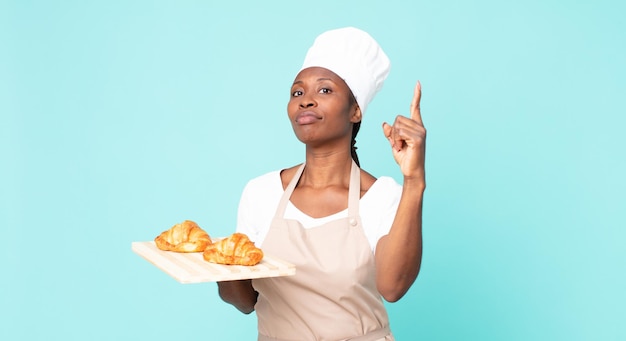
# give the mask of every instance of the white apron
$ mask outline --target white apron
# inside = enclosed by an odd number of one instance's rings
[[[360,168],[353,162],[351,170],[348,209],[348,217],[335,220],[314,228],[306,229],[297,221],[283,218],[287,204],[304,169],[304,163],[299,169],[284,192],[263,245],[263,251],[296,264],[296,275],[252,280],[254,288],[260,293],[255,308],[258,319],[259,341],[309,340],[324,341],[350,340],[355,341],[371,341],[394,340],[390,331],[387,313],[376,287],[374,255],[363,231],[359,214],[360,184]]]

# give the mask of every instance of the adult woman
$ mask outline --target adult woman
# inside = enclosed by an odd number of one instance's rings
[[[287,109],[295,134],[306,146],[306,161],[301,165],[270,173],[250,181],[244,190],[240,204],[238,230],[245,233],[268,253],[296,263],[297,273],[293,276],[247,281],[218,282],[220,297],[246,314],[256,310],[259,323],[259,340],[393,340],[382,298],[393,303],[401,298],[416,279],[421,263],[422,244],[421,229],[422,202],[425,185],[424,162],[426,133],[421,120],[419,105],[421,94],[420,84],[416,84],[410,118],[398,116],[392,126],[383,122],[383,131],[404,177],[402,187],[387,177],[376,178],[359,168],[354,146],[354,140],[367,105],[380,88],[389,71],[389,60],[380,47],[367,33],[352,27],[327,31],[318,37],[308,52],[303,67],[294,80]]]

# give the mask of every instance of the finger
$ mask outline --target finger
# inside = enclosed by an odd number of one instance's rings
[[[393,141],[392,145],[395,150],[399,151],[403,148],[404,144],[404,139],[402,135],[402,126],[401,121],[407,118],[400,116],[402,115],[397,115],[395,120],[391,128],[392,128],[391,133],[391,138]]]
[[[392,148],[392,149],[397,150],[401,149],[402,143],[402,139],[398,138],[397,130],[393,127],[385,122],[384,124],[383,122],[383,130],[384,134],[388,140]]]
[[[421,116],[420,106],[421,96],[421,84],[418,80],[414,89],[414,94],[413,99],[410,106],[411,118],[423,126],[423,122]]]
[[[409,145],[415,145],[415,143],[419,144],[421,140],[424,140],[426,135],[426,129],[416,121],[410,118],[398,115],[394,124],[392,128],[393,130],[393,136],[394,141],[401,141],[405,142]]]
[[[384,122],[382,126],[384,135],[389,141],[393,148],[392,128],[390,125],[385,122]]]

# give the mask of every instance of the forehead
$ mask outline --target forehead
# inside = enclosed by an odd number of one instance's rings
[[[338,75],[331,71],[325,68],[321,67],[310,67],[304,69],[297,74],[294,80],[294,83],[302,81],[307,80],[329,79],[335,83],[346,84]]]

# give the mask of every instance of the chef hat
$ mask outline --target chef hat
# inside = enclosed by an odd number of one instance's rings
[[[301,70],[310,67],[323,67],[335,73],[344,80],[354,95],[362,113],[365,113],[367,107],[377,92],[381,89],[390,69],[390,61],[379,45],[368,33],[353,27],[346,27],[327,31],[318,36],[308,51]]]

